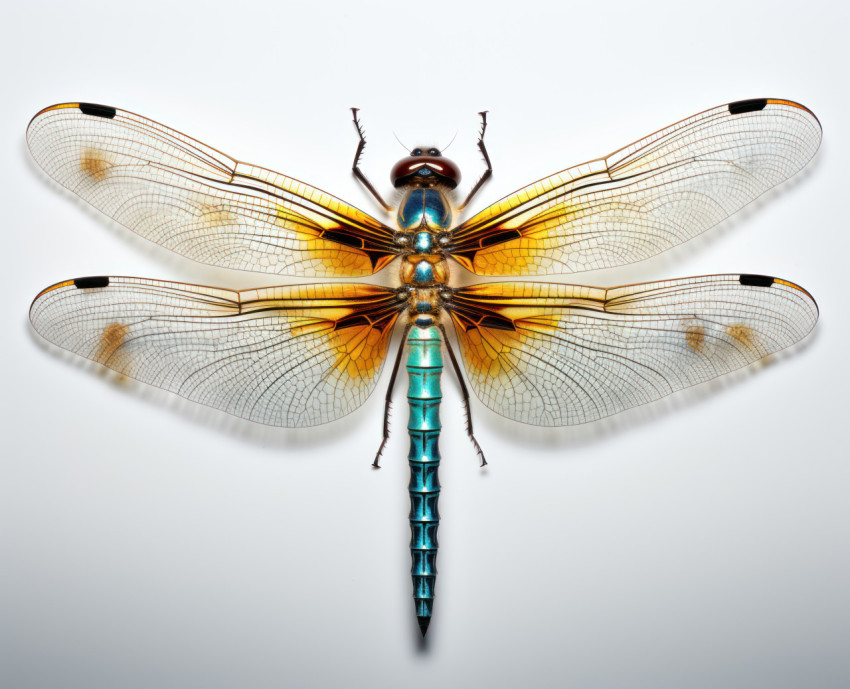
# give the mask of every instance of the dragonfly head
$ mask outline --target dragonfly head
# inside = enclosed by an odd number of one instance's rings
[[[415,147],[411,152],[410,156],[404,158],[396,163],[391,172],[391,179],[394,187],[398,188],[411,185],[418,186],[433,186],[437,184],[441,184],[453,189],[457,186],[461,178],[459,168],[450,160],[443,157],[441,152],[436,147]]]

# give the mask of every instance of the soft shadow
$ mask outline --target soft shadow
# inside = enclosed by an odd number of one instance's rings
[[[561,448],[567,452],[559,460],[569,459],[569,451],[605,443],[615,436],[631,432],[657,422],[681,410],[694,408],[717,396],[728,393],[757,373],[788,357],[792,357],[815,345],[821,337],[820,328],[816,329],[802,342],[743,368],[707,382],[671,394],[664,398],[591,423],[569,427],[539,427],[504,419],[472,397],[472,409],[475,434],[487,457],[489,447],[495,444],[516,448],[518,454],[527,455],[528,448]],[[168,409],[196,427],[237,438],[242,442],[292,458],[307,457],[309,453],[294,451],[327,446],[366,423],[375,424],[375,451],[380,443],[380,419],[376,419],[376,408],[383,414],[383,405],[374,390],[385,390],[389,372],[384,371],[368,400],[360,409],[327,425],[323,432],[314,428],[279,428],[248,421],[116,373],[105,367],[43,340],[25,320],[23,326],[34,345],[78,369],[93,373],[108,383],[115,390],[141,400],[152,407]],[[460,385],[450,371],[443,381],[454,387],[459,399]],[[482,479],[488,477],[491,463],[478,471]],[[401,344],[397,333],[389,351]],[[371,462],[371,448],[363,455]],[[470,442],[469,453],[474,456],[474,448]],[[395,408],[404,402],[396,399]]]
[[[802,170],[786,181],[770,189],[721,222],[689,240],[647,259],[610,268],[572,273],[525,277],[504,276],[496,277],[478,276],[468,271],[455,262],[451,263],[453,286],[462,287],[478,283],[514,281],[586,285],[600,287],[609,287],[661,280],[677,276],[679,264],[687,263],[688,259],[719,242],[726,241],[728,236],[735,232],[740,224],[752,222],[751,218],[758,216],[764,206],[770,204],[772,200],[807,182],[808,178],[823,165],[823,144],[814,157]],[[746,268],[719,266],[716,273],[746,272]],[[777,275],[787,279],[794,278],[782,275]]]
[[[429,635],[427,633],[424,637],[420,631],[415,616],[411,616],[414,622],[410,626],[411,632],[414,636],[413,643],[415,646],[417,655],[426,656],[430,655],[432,653],[432,649]]]
[[[374,416],[371,405],[364,404],[361,408],[342,418],[328,424],[324,433],[315,427],[299,428],[285,428],[269,426],[243,419],[203,404],[185,399],[176,394],[124,376],[49,342],[36,333],[27,320],[24,326],[31,341],[45,352],[89,375],[93,374],[106,382],[112,389],[137,399],[154,409],[167,409],[195,427],[236,438],[255,447],[274,452],[276,456],[286,455],[287,461],[300,458],[307,459],[312,455],[304,450],[329,446],[363,424],[366,417],[375,423],[375,451],[378,447],[380,427]],[[373,457],[367,452],[364,459],[371,463]],[[104,405],[109,402],[105,396]]]
[[[153,261],[162,264],[173,277],[157,279],[169,279],[230,289],[248,289],[317,282],[301,277],[294,277],[255,271],[226,268],[199,262],[163,247],[141,236],[113,219],[93,206],[78,195],[49,177],[38,165],[30,153],[24,138],[19,149],[27,167],[31,171],[33,179],[51,193],[58,194],[70,202],[84,216],[89,218],[95,223],[106,228],[111,235]],[[398,269],[395,262],[370,277],[370,283],[382,285],[393,285],[393,268]],[[343,283],[352,282],[363,282],[363,278],[334,278],[333,282]],[[71,269],[67,274],[58,277],[55,281],[80,276]],[[102,274],[123,275],[123,271],[109,271]],[[64,226],[60,231],[73,231]]]
[[[486,456],[489,442],[500,442],[512,447],[561,447],[568,450],[605,442],[617,434],[626,433],[661,419],[678,410],[696,406],[725,390],[734,388],[757,371],[792,353],[806,349],[818,339],[817,329],[801,343],[738,371],[611,417],[579,426],[554,428],[536,427],[514,422],[506,423],[496,414],[488,410],[473,397],[472,406],[476,435]],[[36,334],[27,322],[26,328],[31,338],[39,347],[79,367],[94,371],[117,389],[158,407],[168,408],[196,426],[232,436],[255,446],[274,450],[319,447],[361,425],[366,417],[373,421],[375,405],[367,405],[327,426],[332,432],[318,432],[313,428],[291,429],[272,427],[247,421],[148,385],[118,375],[99,365],[49,343]],[[241,288],[298,283],[303,279],[228,269],[200,264],[163,248],[125,228],[49,177],[39,168],[22,138],[20,148],[28,169],[45,188],[69,198],[81,212],[156,260],[185,273],[188,264],[193,278],[222,286]],[[666,274],[670,266],[713,242],[720,241],[741,223],[746,222],[774,197],[807,181],[810,175],[823,164],[819,154],[804,169],[789,180],[770,190],[718,225],[685,243],[647,260],[614,269],[581,273],[581,284],[610,285],[661,279],[659,273]],[[500,282],[506,278],[481,278],[452,264],[453,284],[458,286],[479,282]],[[391,265],[369,280],[374,283],[391,284],[395,281]],[[399,328],[389,348],[392,354],[400,343]],[[375,389],[385,388],[388,375],[385,370]],[[459,391],[453,371],[448,367],[448,377]],[[564,283],[568,281],[548,278],[544,281]],[[618,277],[615,283],[609,278],[613,270]],[[488,475],[486,468],[479,472],[483,478]],[[421,647],[427,650],[427,637]],[[376,428],[376,450],[379,438]],[[418,638],[418,627],[413,627]]]
[[[565,449],[565,455],[557,457],[557,461],[570,461],[569,451],[602,445],[615,437],[634,432],[651,424],[658,423],[683,410],[694,409],[732,391],[755,375],[783,360],[801,354],[819,341],[821,329],[816,327],[804,340],[788,348],[747,366],[714,379],[670,394],[663,398],[596,421],[576,426],[552,427],[538,427],[515,422],[505,423],[501,416],[487,409],[479,403],[475,405],[481,412],[475,416],[478,430],[484,428],[486,437],[515,449],[514,455],[529,457],[528,447]],[[546,455],[530,454],[535,458],[542,458]]]
[[[31,340],[42,349],[80,369],[91,371],[106,381],[115,389],[159,408],[167,408],[195,426],[236,437],[255,446],[273,450],[322,447],[363,423],[366,405],[328,426],[333,432],[317,432],[312,428],[284,428],[267,426],[242,419],[205,405],[187,400],[175,394],[120,375],[103,366],[58,347],[38,336],[27,321],[25,327]],[[57,193],[67,199],[84,215],[143,254],[172,269],[178,280],[232,289],[243,289],[304,283],[306,279],[225,268],[199,263],[159,246],[120,224],[48,176],[36,163],[22,137],[18,148],[33,179],[49,193]],[[372,284],[391,284],[392,278],[389,266],[372,277]],[[53,283],[79,274],[71,268],[66,273],[53,279]],[[362,279],[340,279],[333,282],[362,282]],[[116,276],[124,272],[119,270],[105,273]],[[301,456],[296,451],[290,456]],[[52,282],[38,286],[44,288]],[[376,451],[378,446],[376,426]]]

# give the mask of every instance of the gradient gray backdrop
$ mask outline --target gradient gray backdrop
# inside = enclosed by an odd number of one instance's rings
[[[2,471],[0,506],[0,687],[19,688],[351,687],[818,688],[850,687],[848,451],[848,172],[847,5],[830,2],[455,3],[291,2],[51,2],[2,5],[3,106],[0,115],[3,204]],[[490,109],[488,144],[496,172],[474,209],[546,174],[603,154],[683,117],[726,101],[763,96],[794,98],[814,109],[824,125],[824,144],[814,163],[801,176],[703,237],[642,265],[571,278],[602,285],[720,272],[769,273],[797,281],[816,295],[822,319],[807,343],[767,365],[587,428],[545,432],[503,420],[474,402],[478,436],[492,464],[481,472],[463,430],[457,384],[445,379],[442,517],[436,609],[426,648],[419,645],[410,595],[403,384],[382,472],[368,468],[380,434],[383,387],[357,414],[320,429],[296,432],[258,427],[112,377],[42,344],[29,330],[26,308],[39,289],[62,279],[105,272],[244,288],[286,281],[198,266],[136,238],[47,181],[29,158],[23,138],[28,119],[43,106],[67,100],[103,102],[146,114],[239,157],[308,181],[374,214],[377,210],[349,173],[356,140],[347,107],[359,105],[370,138],[364,168],[382,191],[389,191],[388,169],[404,153],[396,142],[444,144],[459,131],[450,151],[470,183],[482,172],[474,142],[479,109]]]

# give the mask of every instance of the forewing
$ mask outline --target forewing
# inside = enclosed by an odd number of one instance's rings
[[[812,158],[821,140],[821,126],[812,112],[797,103],[777,98],[736,102],[711,109],[670,126],[603,158],[563,171],[517,191],[464,222],[453,233],[452,255],[466,268],[480,275],[517,275],[552,274],[606,268],[646,259],[688,240],[726,218],[774,186],[794,175]]]
[[[455,290],[450,307],[471,386],[485,405],[502,415],[522,422],[544,426],[572,425],[592,421],[657,399],[740,368],[802,340],[815,324],[818,313],[814,300],[805,290],[785,280],[749,275],[715,275],[605,289],[545,283],[490,283]]]
[[[373,389],[384,361],[393,325],[403,304],[392,289],[360,284],[304,285],[240,291],[125,277],[71,279],[40,292],[31,306],[30,319],[36,331],[54,344],[99,363],[122,374],[252,421],[276,426],[299,427],[326,423],[352,412],[364,402]]]
[[[307,277],[333,276],[348,277],[371,275],[397,255],[390,228],[361,211],[320,190],[283,175],[236,160],[181,133],[133,113],[102,105],[70,103],[50,107],[35,115],[27,131],[27,142],[35,159],[48,175],[112,218],[147,239],[196,261],[229,268]]]

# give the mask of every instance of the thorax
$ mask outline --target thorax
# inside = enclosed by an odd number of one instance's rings
[[[448,264],[443,247],[448,242],[448,233],[452,220],[451,205],[442,190],[426,187],[414,187],[406,192],[399,207],[397,217],[399,232],[405,235],[407,251],[402,257],[400,280],[410,292],[410,315],[430,313],[437,316],[441,301],[440,292],[446,288],[449,276]]]
[[[449,229],[452,219],[451,205],[443,192],[437,188],[423,187],[414,187],[406,191],[398,210],[397,219],[400,230],[405,232],[426,229],[432,232],[444,232]]]

